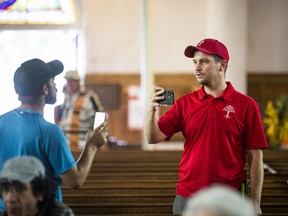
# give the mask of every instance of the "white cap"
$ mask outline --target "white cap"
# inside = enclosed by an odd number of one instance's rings
[[[256,216],[255,208],[253,206],[250,200],[245,198],[241,196],[240,192],[227,186],[221,185],[213,185],[203,189],[193,195],[188,201],[184,211],[182,215],[185,216],[193,216],[197,213],[209,213],[216,216],[220,216],[224,215],[231,216]]]
[[[17,157],[9,159],[5,162],[3,169],[0,175],[1,180],[5,179],[13,181],[14,180],[19,181],[26,184],[26,183],[30,183],[34,178],[39,177],[44,177],[45,175],[45,169],[41,161],[35,157],[31,156],[24,156],[20,157]]]
[[[69,71],[68,70],[65,74],[64,78],[66,79],[79,80],[80,80],[80,77],[77,71],[73,70]]]

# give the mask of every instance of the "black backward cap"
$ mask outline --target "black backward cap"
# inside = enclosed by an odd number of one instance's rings
[[[14,75],[14,88],[17,94],[21,96],[28,96],[33,95],[35,91],[36,91],[42,86],[50,79],[61,73],[63,71],[64,67],[61,61],[57,60],[54,60],[50,62],[46,63],[43,61],[39,59],[35,58],[27,61],[21,64],[21,65],[16,71]]]

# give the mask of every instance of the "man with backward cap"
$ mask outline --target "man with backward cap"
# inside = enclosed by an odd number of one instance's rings
[[[230,82],[225,81],[225,75],[229,60],[229,53],[225,45],[216,39],[206,38],[198,43],[196,46],[188,46],[184,52],[185,56],[193,60],[195,76],[201,87],[196,91],[181,97],[172,106],[170,110],[160,117],[158,110],[161,105],[159,101],[164,99],[164,89],[157,86],[152,94],[150,108],[149,106],[145,127],[148,143],[155,144],[164,140],[168,140],[176,133],[181,132],[185,138],[184,149],[179,169],[179,179],[176,188],[176,195],[173,206],[173,212],[180,215],[186,204],[188,198],[201,189],[205,188],[213,184],[225,184],[243,193],[247,193],[245,189],[246,176],[245,165],[247,159],[249,166],[249,170],[251,193],[251,199],[258,214],[261,214],[260,204],[263,180],[263,155],[262,150],[268,147],[263,128],[259,107],[253,99],[235,90]]]
[[[48,122],[44,119],[43,114],[45,104],[54,104],[56,101],[56,94],[57,90],[54,78],[62,72],[64,68],[63,64],[59,60],[55,60],[47,63],[39,59],[35,58],[22,63],[16,71],[14,75],[14,87],[19,99],[21,103],[20,107],[14,109],[0,116],[0,172],[3,168],[3,164],[10,158],[23,155],[35,156],[42,162],[45,167],[47,177],[53,180],[57,186],[56,199],[62,202],[61,184],[62,182],[69,187],[73,189],[79,188],[85,181],[89,173],[95,154],[107,140],[108,133],[108,129],[105,122],[96,129],[88,131],[86,137],[86,143],[79,158],[76,162],[70,150],[65,137],[61,129],[56,125]],[[5,207],[0,199],[0,211]]]

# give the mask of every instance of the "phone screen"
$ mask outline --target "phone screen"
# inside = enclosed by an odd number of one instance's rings
[[[106,118],[106,113],[104,112],[96,112],[94,122],[94,129],[96,128],[104,122]]]

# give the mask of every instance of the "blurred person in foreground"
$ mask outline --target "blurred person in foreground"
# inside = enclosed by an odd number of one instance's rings
[[[77,151],[82,150],[85,144],[85,138],[87,131],[93,128],[94,122],[95,113],[98,112],[103,111],[103,108],[101,104],[97,94],[90,89],[80,83],[81,79],[77,71],[67,71],[64,77],[67,82],[65,86],[65,90],[63,92],[65,96],[64,103],[59,106],[58,111],[61,111],[61,118],[57,119],[57,124],[62,128],[65,135],[72,151]]]
[[[4,202],[5,207],[5,211],[0,214],[2,216],[74,216],[73,211],[66,205],[55,200],[55,184],[45,176],[45,168],[40,160],[32,156],[23,156],[9,159],[4,163],[4,168],[0,174],[0,194]]]
[[[77,161],[74,158],[67,143],[66,139],[60,127],[45,120],[43,114],[45,104],[54,104],[56,101],[56,94],[57,90],[54,78],[63,71],[64,67],[61,61],[56,60],[46,63],[39,59],[31,59],[21,64],[14,74],[14,87],[19,99],[21,103],[20,107],[14,109],[0,116],[0,172],[3,168],[4,162],[10,158],[25,155],[36,156],[46,168],[46,176],[55,182],[56,186],[56,199],[62,202],[62,197],[61,186],[62,182],[70,188],[75,189],[79,188],[85,181],[89,173],[96,153],[107,142],[108,130],[105,122],[93,130],[87,131],[85,145]],[[0,210],[4,208],[0,198]]]
[[[164,140],[168,141],[175,133],[181,132],[185,138],[184,149],[179,169],[179,178],[176,188],[176,195],[173,206],[173,210],[174,214],[180,214],[185,206],[188,198],[196,192],[203,188],[216,183],[228,185],[247,194],[246,175],[245,165],[248,160],[251,191],[251,199],[256,209],[257,213],[261,214],[260,203],[264,176],[263,161],[263,154],[262,149],[268,148],[259,108],[256,102],[251,98],[235,90],[232,84],[225,80],[225,76],[229,60],[229,54],[225,45],[216,39],[207,38],[202,40],[195,46],[188,46],[184,52],[185,56],[191,59],[191,63],[193,63],[195,76],[200,85],[200,89],[179,98],[165,114],[160,117],[158,111],[161,106],[160,101],[164,99],[164,89],[160,87],[155,88],[151,98],[151,103],[148,111],[145,128],[148,143],[153,144],[158,143]]]
[[[255,209],[249,199],[243,198],[240,193],[233,188],[222,185],[212,185],[212,186],[201,190],[189,199],[182,215],[183,216],[256,216]]]

